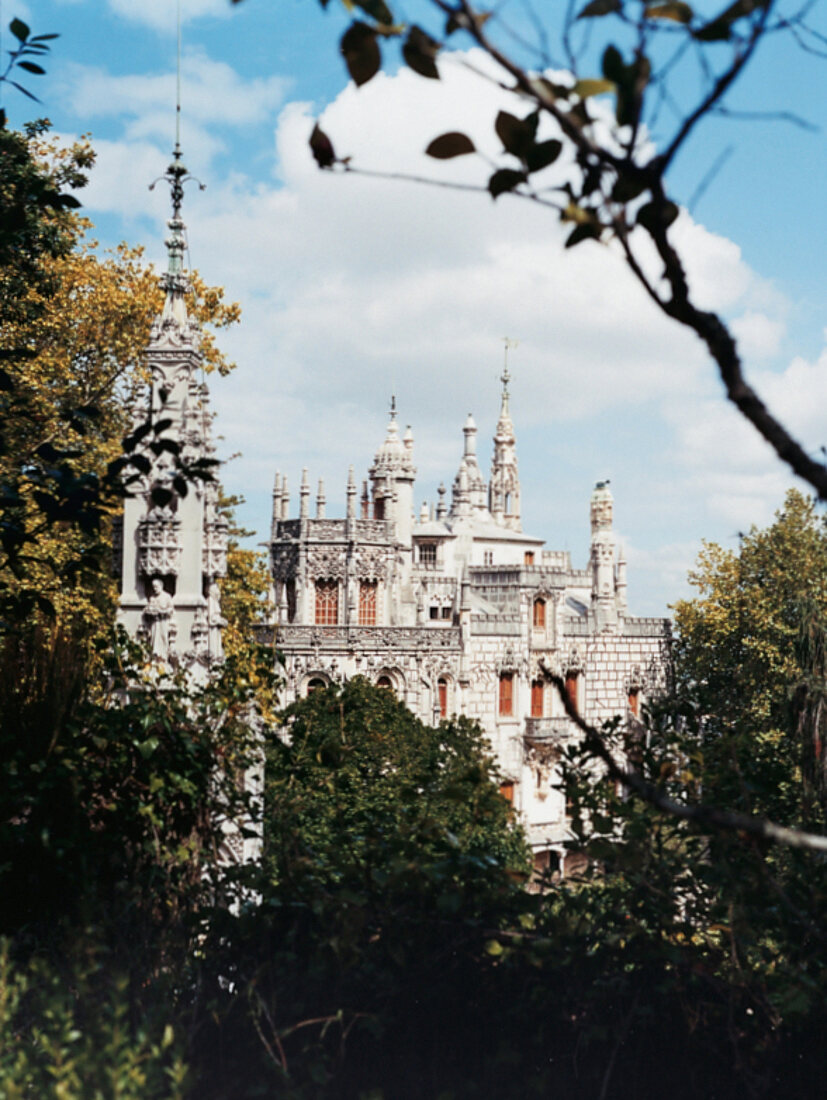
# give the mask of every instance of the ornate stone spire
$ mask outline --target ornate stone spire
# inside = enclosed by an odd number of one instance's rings
[[[590,501],[592,595],[592,606],[598,631],[612,629],[617,622],[617,606],[614,569],[615,540],[612,526],[613,500],[608,480],[597,482]]]
[[[506,361],[501,380],[503,386],[500,413],[494,437],[494,448],[489,489],[489,508],[496,522],[517,531],[521,531],[520,486],[516,453],[516,440],[509,407],[510,393],[508,387],[511,378]],[[506,353],[514,343],[506,340]]]

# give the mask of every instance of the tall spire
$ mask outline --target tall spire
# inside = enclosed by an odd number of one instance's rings
[[[187,318],[185,296],[190,286],[185,270],[184,257],[186,248],[185,227],[181,214],[184,195],[184,184],[191,180],[197,183],[201,191],[206,186],[190,174],[183,161],[180,138],[181,102],[181,23],[179,2],[177,20],[176,85],[175,141],[171,161],[165,173],[151,183],[149,189],[153,190],[158,182],[162,180],[169,183],[172,215],[167,225],[171,233],[165,242],[168,254],[167,269],[159,282],[166,295],[163,318],[185,322]]]
[[[496,522],[517,531],[521,530],[520,507],[520,487],[516,453],[516,442],[514,428],[509,409],[509,384],[511,377],[508,367],[508,352],[517,346],[518,341],[504,338],[505,369],[500,377],[503,386],[500,413],[494,437],[494,450],[489,488],[489,508]]]

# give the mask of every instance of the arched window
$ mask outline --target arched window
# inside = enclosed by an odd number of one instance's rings
[[[577,670],[570,670],[566,673],[565,682],[565,688],[567,696],[575,712],[579,709],[578,698],[579,674]]]
[[[320,625],[336,625],[338,621],[338,582],[334,580],[318,580],[315,585],[315,624]]]
[[[513,715],[514,711],[513,685],[514,675],[512,672],[502,672],[499,678],[499,690],[498,707],[499,715],[505,717]]]
[[[447,718],[448,714],[448,682],[444,677],[440,677],[438,681],[438,696],[439,714],[441,719]]]
[[[320,677],[314,677],[307,683],[307,693],[308,695],[317,690],[323,690],[327,685],[324,679]]]
[[[540,718],[544,717],[544,682],[541,680],[534,680],[531,686],[531,717]]]
[[[393,693],[394,687],[391,679],[388,675],[384,674],[379,676],[376,682],[377,687],[389,690]]]
[[[379,498],[374,501],[374,519],[379,520],[384,520],[385,516],[385,502],[383,498]]]
[[[545,599],[541,597],[537,597],[533,603],[533,627],[536,629],[545,629],[546,623],[546,603]]]
[[[513,804],[514,798],[514,783],[511,781],[505,781],[500,784],[499,791],[500,795],[509,803]]]
[[[359,599],[358,624],[364,626],[375,626],[377,619],[377,594],[378,582],[374,581],[361,581],[359,585]]]

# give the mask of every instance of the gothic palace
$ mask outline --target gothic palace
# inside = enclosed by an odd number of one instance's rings
[[[387,430],[359,494],[351,467],[345,518],[327,518],[321,483],[311,518],[307,472],[301,480],[298,516],[290,516],[287,479],[276,475],[270,544],[273,585],[270,622],[261,627],[285,658],[285,703],[324,685],[359,675],[395,693],[422,721],[434,724],[456,713],[476,719],[485,731],[501,772],[502,790],[522,819],[540,863],[559,859],[567,833],[564,796],[556,786],[559,749],[576,731],[543,671],[558,672],[579,712],[592,724],[618,715],[631,722],[645,699],[662,689],[668,666],[669,621],[629,615],[625,560],[616,554],[609,483],[598,482],[590,500],[591,552],[586,568],[574,568],[567,552],[545,550],[543,540],[523,533],[516,448],[506,370],[489,482],[485,482],[477,457],[477,427],[470,415],[463,428],[464,445],[449,504],[441,487],[438,504],[414,514],[414,455],[411,429],[400,437],[393,405]],[[201,483],[163,507],[152,506],[151,489],[175,475],[169,454],[157,455],[140,491],[127,500],[116,553],[121,581],[120,620],[133,635],[144,639],[156,661],[187,668],[203,679],[222,657],[220,582],[226,571],[227,526],[217,506],[218,485]],[[190,285],[183,267],[184,244],[179,192],[173,190],[165,305],[153,328],[147,357],[152,373],[151,407],[171,421],[164,434],[178,442],[187,461],[214,454],[206,384],[201,383],[200,333],[185,304]]]

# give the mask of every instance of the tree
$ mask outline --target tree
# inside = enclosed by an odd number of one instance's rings
[[[696,305],[672,227],[680,212],[669,185],[670,170],[706,117],[727,113],[726,97],[758,50],[776,35],[786,34],[803,48],[822,54],[824,39],[807,21],[812,5],[771,0],[735,0],[711,18],[682,0],[595,0],[545,20],[529,5],[528,30],[508,24],[509,8],[482,10],[467,0],[430,0],[424,7],[434,15],[427,27],[407,23],[399,6],[385,0],[346,0],[345,7],[360,9],[341,39],[341,54],[356,85],[370,81],[388,58],[386,45],[401,40],[401,61],[425,79],[439,79],[439,54],[450,45],[471,44],[482,49],[495,64],[494,80],[514,95],[521,114],[500,111],[493,122],[504,151],[494,167],[482,156],[486,181],[479,186],[495,198],[508,193],[552,209],[571,227],[567,248],[589,240],[614,243],[656,307],[698,335],[714,360],[728,397],[789,467],[827,500],[827,467],[808,453],[757,395],[746,379],[734,337],[719,315]],[[346,156],[338,156],[330,137],[316,125],[309,143],[319,166],[324,170],[363,171]],[[475,154],[475,146],[466,134],[450,131],[434,137],[426,152],[438,161]],[[680,85],[688,65],[699,91],[684,107],[671,84]]]
[[[714,544],[706,545],[689,580],[699,589],[699,598],[674,605],[679,639],[676,654],[684,688],[693,695],[710,731],[706,740],[731,758],[730,788],[708,790],[714,801],[811,827],[823,826],[827,800],[824,778],[824,664],[823,633],[827,619],[827,528],[812,501],[791,490],[772,527],[743,535],[739,552],[725,550]]]
[[[206,944],[199,987],[207,998],[198,1015],[217,1022],[200,1037],[194,1058],[214,1095],[253,1096],[267,1080],[290,1096],[355,1095],[371,1088],[405,1088],[423,1072],[422,1095],[435,1095],[439,1081],[462,1074],[459,1045],[492,1004],[487,988],[497,957],[485,950],[498,929],[519,919],[532,902],[522,889],[531,861],[524,839],[498,786],[479,728],[464,718],[427,728],[387,691],[358,677],[342,686],[321,687],[285,711],[283,731],[268,744],[264,851],[259,908],[246,916],[247,924],[217,921]],[[468,1009],[477,989],[485,1004]],[[449,1030],[458,1042],[444,1045]]]

